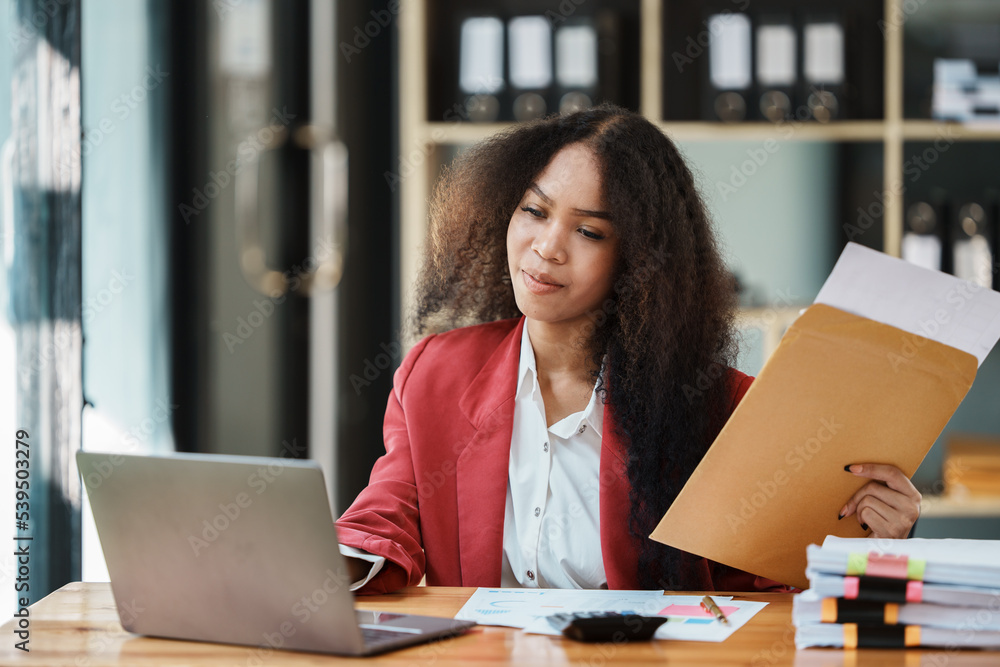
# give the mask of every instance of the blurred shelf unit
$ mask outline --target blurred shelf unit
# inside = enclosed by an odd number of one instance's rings
[[[967,497],[943,495],[936,496],[926,495],[921,500],[921,518],[974,518],[978,517],[993,518],[1000,516],[1000,497],[995,498],[983,497]]]
[[[426,226],[428,199],[442,161],[449,155],[510,125],[515,115],[556,109],[574,83],[597,101],[605,98],[641,112],[677,141],[803,141],[869,145],[881,160],[878,226],[875,245],[891,255],[901,255],[907,192],[912,177],[905,172],[909,152],[919,148],[919,142],[971,143],[1000,141],[1000,123],[958,123],[931,119],[928,98],[933,88],[934,57],[955,55],[948,44],[927,45],[929,26],[951,25],[951,42],[963,44],[960,15],[1000,30],[1000,6],[985,10],[975,0],[924,0],[916,11],[903,0],[839,0],[775,0],[753,4],[728,0],[635,0],[631,2],[494,0],[404,0],[400,15],[400,160],[398,178],[401,201],[401,288],[405,308],[417,269]],[[838,84],[810,84],[813,91],[834,90],[841,105],[828,119],[816,114],[802,83],[780,82],[775,88],[797,106],[777,122],[753,119],[766,111],[747,113],[743,122],[711,120],[710,96],[717,92],[708,49],[713,32],[747,49],[759,74],[790,39],[796,56],[794,73],[818,69],[807,62],[809,22],[840,26],[840,34],[818,31],[817,45],[839,40],[843,54]],[[589,64],[598,79],[578,71],[561,76],[564,49],[597,49]],[[524,53],[547,60],[556,77],[531,83],[522,72]],[[463,69],[463,42],[492,45],[492,56]],[[762,93],[761,77],[754,77],[743,92],[748,110]],[[742,37],[733,31],[733,15],[746,16]],[[530,25],[513,24],[524,16],[542,20]],[[476,28],[466,20],[479,17],[492,19]],[[720,17],[729,17],[728,26],[712,23]],[[520,42],[503,46],[518,33]],[[806,45],[795,49],[796,39]]]
[[[769,139],[782,140],[852,142],[885,141],[888,134],[887,123],[880,121],[842,121],[827,124],[809,123],[778,125],[766,122],[728,123],[701,121],[682,121],[668,122],[660,121],[656,124],[674,140],[687,141],[751,140],[760,141]],[[903,120],[898,123],[898,140],[934,140],[943,136],[961,141],[1000,141],[1000,125],[984,123],[979,125],[973,124],[924,120]],[[511,123],[463,123],[439,122],[422,122],[415,136],[430,145],[436,144],[457,145],[474,143],[509,126]]]
[[[1000,137],[1000,124],[933,121],[926,100],[934,88],[935,58],[956,56],[955,44],[964,44],[962,16],[1000,31],[1000,4],[961,0],[883,0],[771,0],[751,3],[732,0],[636,0],[614,3],[607,0],[402,0],[399,37],[400,91],[400,283],[403,309],[408,308],[425,234],[429,196],[442,163],[460,149],[509,126],[515,116],[556,110],[584,92],[596,102],[605,98],[643,113],[675,141],[828,142],[844,146],[846,155],[861,146],[869,161],[881,161],[881,174],[869,169],[871,181],[856,189],[878,204],[880,229],[865,242],[895,256],[901,255],[912,176],[905,172],[924,144],[969,144],[972,156],[991,153]],[[714,72],[708,48],[716,33],[723,55],[741,47],[749,59],[742,72]],[[549,80],[530,82],[521,71],[525,55],[545,60],[555,73]],[[594,51],[589,64],[594,76],[562,68],[573,48]],[[463,43],[492,43],[492,56],[469,63]],[[740,105],[725,86],[736,87],[746,109],[740,122],[719,121]],[[935,26],[950,26],[951,43],[926,43]],[[845,230],[858,203],[845,194],[841,217]],[[842,59],[832,63],[815,59],[826,48],[837,50]],[[991,44],[986,30],[985,46],[968,57],[979,58],[1000,44]],[[791,78],[781,79],[780,53],[795,54],[784,66]],[[465,34],[468,18],[491,18]],[[543,21],[515,26],[515,20],[528,16]],[[855,166],[848,164],[840,169],[849,182]],[[976,165],[966,165],[958,174],[970,174]],[[910,50],[921,56],[911,63]]]

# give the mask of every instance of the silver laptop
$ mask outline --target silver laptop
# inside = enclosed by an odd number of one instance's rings
[[[122,625],[127,631],[151,636],[349,655],[370,655],[464,632],[475,623],[451,619],[355,610],[345,560],[341,555],[321,469],[315,462],[292,459],[190,454],[147,456],[78,452],[76,460],[89,496]]]

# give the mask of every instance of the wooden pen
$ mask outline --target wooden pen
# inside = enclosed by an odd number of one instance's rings
[[[705,596],[701,602],[701,607],[713,615],[721,623],[728,625],[729,623],[727,618],[723,612],[711,597]]]

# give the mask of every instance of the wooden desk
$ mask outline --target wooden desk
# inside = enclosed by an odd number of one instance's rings
[[[659,641],[620,645],[587,645],[555,637],[525,634],[520,630],[479,626],[466,635],[369,658],[348,658],[245,647],[147,638],[127,633],[121,628],[109,584],[71,583],[30,607],[30,654],[15,649],[12,621],[0,627],[0,665],[67,665],[78,667],[169,665],[256,667],[341,664],[414,666],[421,665],[571,665],[579,667],[603,667],[616,664],[721,667],[748,665],[752,667],[852,667],[856,666],[929,667],[983,667],[1000,665],[1000,652],[925,650],[872,650],[846,651],[822,649],[795,652],[791,621],[791,594],[737,595],[771,603],[751,621],[722,644],[693,642]],[[358,607],[453,617],[472,592],[473,588],[434,588],[414,587],[392,595],[359,599]]]

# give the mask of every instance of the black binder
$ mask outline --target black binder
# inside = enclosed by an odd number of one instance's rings
[[[849,104],[844,94],[846,77],[846,60],[845,56],[846,42],[844,24],[839,15],[827,12],[807,13],[801,21],[800,30],[802,49],[802,65],[799,96],[812,119],[824,123],[850,116]]]
[[[755,27],[755,87],[754,112],[752,116],[776,123],[792,119],[797,105],[796,84],[799,76],[798,57],[800,49],[800,40],[792,16],[788,14],[770,14],[761,16]]]
[[[704,19],[705,30],[699,34],[698,40],[707,41],[707,75],[702,104],[703,118],[728,122],[740,122],[754,116],[750,104],[750,98],[753,91],[753,63],[754,33],[751,19],[748,14],[737,12],[708,13]]]

